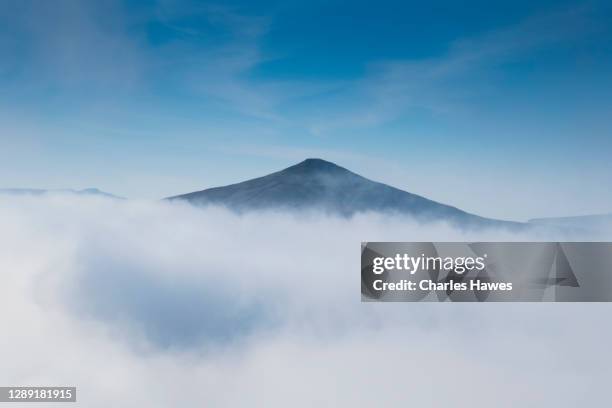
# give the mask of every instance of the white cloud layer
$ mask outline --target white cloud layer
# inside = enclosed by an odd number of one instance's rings
[[[607,318],[612,308],[607,304],[361,304],[359,291],[359,242],[379,240],[512,240],[553,238],[544,236],[519,236],[497,231],[462,233],[442,224],[423,226],[408,220],[366,214],[349,220],[307,215],[258,214],[239,217],[220,209],[201,210],[182,204],[122,201],[57,195],[45,197],[0,197],[0,320],[4,326],[0,338],[0,385],[76,385],[80,407],[167,407],[171,406],[252,407],[367,407],[371,406],[552,407],[599,406],[604,403],[612,358],[607,350],[612,337]]]

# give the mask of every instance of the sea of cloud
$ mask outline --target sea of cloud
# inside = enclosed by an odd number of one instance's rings
[[[0,197],[0,385],[77,385],[79,407],[367,407],[371,406],[476,407],[553,407],[600,406],[607,401],[607,382],[612,376],[612,355],[608,352],[612,334],[608,321],[612,307],[607,304],[512,304],[360,303],[360,241],[444,241],[569,239],[557,232],[461,231],[445,224],[420,224],[406,218],[366,214],[347,219],[311,214],[252,213],[240,216],[219,208],[200,209],[181,203],[118,200],[57,194],[38,197]]]

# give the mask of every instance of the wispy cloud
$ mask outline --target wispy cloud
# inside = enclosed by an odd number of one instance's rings
[[[241,14],[229,7],[205,5],[190,7],[171,8],[162,4],[157,14],[164,25],[188,35],[187,39],[183,38],[179,41],[173,41],[162,48],[162,53],[172,67],[178,70],[170,75],[176,78],[186,92],[206,97],[223,104],[227,108],[245,114],[268,119],[276,119],[273,109],[274,99],[270,92],[265,92],[244,78],[247,72],[266,59],[260,48],[260,39],[267,31],[270,19],[264,16],[249,16]],[[181,25],[181,19],[187,12],[191,18],[200,17],[224,33],[219,40],[203,48],[199,42],[209,34],[195,27]]]
[[[120,2],[112,0],[104,3],[79,2],[61,0],[53,2],[19,1],[4,2],[0,12],[0,22],[3,34],[0,51],[7,71],[14,77],[22,79],[18,84],[33,89],[87,89],[115,86],[119,89],[133,86],[141,81],[146,66],[139,37],[135,37],[127,30],[130,21]]]
[[[315,134],[326,134],[336,129],[374,126],[394,119],[414,108],[423,108],[436,112],[464,109],[466,97],[494,86],[494,79],[486,76],[496,67],[519,58],[536,49],[572,39],[597,29],[593,24],[593,10],[586,6],[533,16],[513,26],[494,30],[474,37],[457,39],[437,58],[371,61],[366,76],[355,80],[290,79],[256,78],[249,74],[262,63],[286,56],[264,50],[263,43],[276,16],[272,13],[257,15],[232,6],[186,1],[159,1],[153,9],[136,13],[115,0],[99,4],[61,0],[52,4],[33,2],[10,2],[0,10],[0,22],[4,25],[0,51],[4,56],[0,72],[10,72],[29,82],[31,88],[56,87],[60,92],[70,89],[121,92],[138,87],[148,94],[166,86],[191,98],[205,110],[216,105],[224,110],[270,121],[271,126],[300,125]],[[157,24],[177,34],[168,38],[161,44],[151,44],[145,27]],[[307,97],[306,110],[294,111],[293,104]]]
[[[600,29],[593,22],[593,10],[585,6],[532,16],[514,25],[489,31],[474,37],[459,38],[449,44],[448,50],[439,57],[417,60],[392,60],[372,62],[367,76],[354,82],[345,89],[346,101],[351,108],[340,112],[331,111],[315,119],[309,126],[315,134],[324,133],[343,127],[354,128],[378,125],[397,118],[415,108],[423,108],[435,113],[441,113],[469,109],[468,99],[488,91],[495,86],[496,78],[491,74],[497,67],[523,58],[531,52],[546,47],[574,40]]]

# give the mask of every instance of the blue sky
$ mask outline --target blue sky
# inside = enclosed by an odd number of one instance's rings
[[[93,186],[127,197],[157,198],[239,181],[283,168],[307,157],[323,157],[369,177],[482,215],[515,219],[612,211],[612,8],[604,2],[534,1],[485,2],[327,1],[238,2],[152,1],[8,1],[0,5],[0,187],[79,188]]]

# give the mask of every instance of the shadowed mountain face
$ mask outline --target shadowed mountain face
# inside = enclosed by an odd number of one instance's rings
[[[367,179],[333,163],[318,159],[308,159],[300,163],[278,172],[236,184],[190,193],[168,198],[185,200],[197,205],[222,205],[239,212],[266,209],[303,210],[319,210],[329,213],[349,216],[361,212],[372,212],[394,213],[411,216],[423,221],[449,221],[463,225],[485,226],[517,226],[521,224],[488,219],[467,213],[463,211],[390,186]]]

